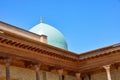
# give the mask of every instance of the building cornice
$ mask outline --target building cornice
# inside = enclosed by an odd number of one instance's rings
[[[120,43],[109,46],[101,48],[87,52],[79,54],[79,59],[82,60],[90,58],[97,57],[108,54],[113,52],[114,54],[115,51],[119,51],[120,49],[120,44],[118,44]]]

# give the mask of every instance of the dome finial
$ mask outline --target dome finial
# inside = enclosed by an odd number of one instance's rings
[[[43,23],[42,17],[40,17],[40,23]]]

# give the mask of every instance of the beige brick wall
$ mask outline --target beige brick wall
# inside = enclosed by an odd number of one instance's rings
[[[10,75],[11,79],[24,80],[35,80],[35,71],[28,69],[27,69],[16,67],[11,66],[10,69]],[[5,76],[5,66],[1,65],[0,66],[0,78],[5,78],[6,74]]]
[[[66,75],[65,78],[65,80],[77,80],[76,77],[72,76],[70,76]]]
[[[91,75],[91,77],[92,79],[90,80],[107,80],[107,76],[106,72],[102,72],[100,73],[99,73]],[[119,68],[111,71],[111,76],[112,80],[120,80],[120,66]],[[85,78],[85,80],[86,80],[86,79]]]
[[[100,73],[94,74],[91,76],[92,80],[107,80],[107,77],[105,72]]]
[[[5,78],[5,66],[0,65],[0,78]]]
[[[11,66],[10,69],[10,75],[11,79],[24,80],[36,80],[36,78],[35,71],[33,70],[23,68]],[[59,80],[59,75],[57,74],[52,73],[48,72],[40,71],[40,76],[41,80]],[[5,76],[5,66],[4,65],[0,65],[0,78],[5,78],[6,74]],[[65,80],[76,80],[76,78],[72,76],[65,76]],[[43,77],[44,75],[44,79]]]
[[[11,66],[10,69],[10,75],[11,79],[22,80],[36,80],[36,78],[35,71],[33,70],[23,68]],[[40,71],[40,76],[41,80],[59,80],[59,78],[58,74],[56,74],[49,72]],[[102,73],[92,74],[91,77],[92,79],[90,80],[107,80],[106,72],[100,72]],[[120,66],[119,68],[111,71],[112,80],[120,80]],[[4,65],[0,65],[0,78],[5,78],[5,66]],[[63,79],[68,80],[77,80],[76,77],[72,76],[65,75],[65,78]],[[85,78],[84,76],[84,80],[89,80],[87,75]]]
[[[120,66],[118,69],[111,71],[111,74],[112,80],[120,80]]]
[[[56,74],[52,74],[54,73],[47,72],[46,75],[46,79],[49,80],[59,80],[59,76]]]

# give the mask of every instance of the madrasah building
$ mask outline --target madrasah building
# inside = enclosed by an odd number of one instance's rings
[[[67,47],[67,43],[64,37],[61,32],[58,31],[58,30],[51,26],[42,22],[42,20],[41,19],[40,23],[28,31],[19,28],[9,24],[2,22],[0,22],[0,80],[120,80],[120,44],[116,44],[87,52],[79,54],[72,52],[68,51]]]

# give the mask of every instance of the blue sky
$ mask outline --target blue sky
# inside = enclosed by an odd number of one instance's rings
[[[1,0],[0,3],[0,21],[2,21],[16,26],[23,29],[28,30],[34,26],[35,25],[39,23],[40,16],[44,17],[43,18],[43,22],[53,26],[62,32],[66,38],[68,44],[69,50],[73,52],[80,53],[88,51],[107,46],[118,43],[120,42],[120,0]]]

